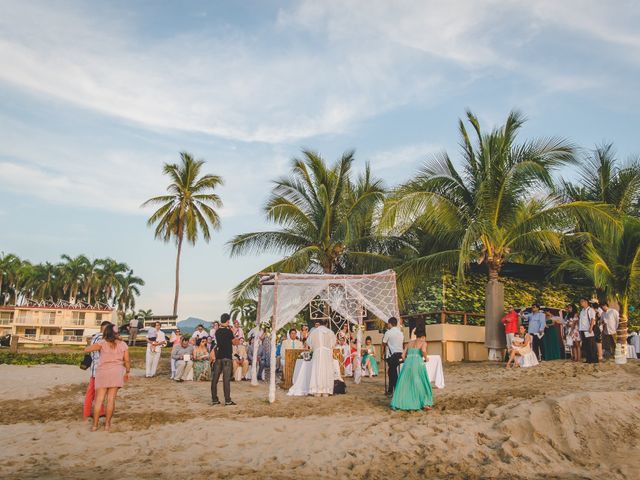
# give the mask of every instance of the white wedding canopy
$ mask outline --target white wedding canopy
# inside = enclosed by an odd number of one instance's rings
[[[314,300],[320,300],[334,311],[350,322],[361,326],[365,309],[376,317],[386,322],[390,317],[399,317],[395,271],[387,270],[376,274],[349,275],[267,273],[260,274],[260,287],[258,304],[257,325],[271,324],[271,359],[269,401],[275,402],[275,367],[276,337],[277,331],[295,319],[296,315]],[[358,328],[356,361],[358,365],[361,348],[361,328]],[[252,383],[257,384],[256,361],[252,367]],[[257,342],[254,341],[254,359],[257,355]],[[359,374],[354,379],[359,383]],[[361,369],[353,369],[359,373]]]

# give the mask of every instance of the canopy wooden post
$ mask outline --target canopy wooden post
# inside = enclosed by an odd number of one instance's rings
[[[260,335],[260,327],[262,319],[260,314],[261,310],[262,296],[262,286],[260,286],[259,290],[256,320],[255,333],[253,340],[253,359],[251,367],[251,386],[258,386],[257,372],[258,373],[257,363],[258,347],[258,343]]]
[[[276,375],[276,346],[277,324],[278,320],[277,315],[278,293],[279,274],[277,272],[275,276],[274,289],[273,313],[271,323],[272,328],[271,335],[270,363],[269,374],[270,378],[269,391],[269,402],[271,403],[275,402],[276,390],[276,383],[275,379]]]

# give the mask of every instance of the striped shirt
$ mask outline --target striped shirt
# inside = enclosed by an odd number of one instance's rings
[[[95,377],[96,369],[98,365],[100,357],[100,350],[89,353],[91,354],[92,361],[90,369],[91,373],[91,377]],[[96,333],[92,338],[90,344],[93,345],[99,342],[103,339],[102,333]]]

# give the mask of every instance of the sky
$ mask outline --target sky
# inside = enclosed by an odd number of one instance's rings
[[[457,121],[471,108],[485,129],[501,124],[511,109],[519,109],[529,118],[519,138],[562,136],[586,151],[603,142],[614,142],[621,160],[640,152],[637,133],[640,96],[637,80],[640,69],[640,2],[585,0],[358,1],[224,1],[116,0],[100,2],[56,0],[0,0],[0,251],[38,262],[58,260],[61,254],[109,257],[125,262],[147,282],[136,306],[162,314],[170,313],[173,301],[175,246],[156,241],[145,222],[152,210],[139,208],[146,198],[164,193],[168,180],[162,176],[162,164],[179,162],[179,152],[186,151],[206,161],[205,172],[223,176],[222,229],[208,242],[183,249],[179,318],[193,316],[212,321],[228,308],[229,289],[277,258],[269,254],[230,259],[226,244],[235,234],[270,228],[261,212],[274,179],[286,175],[292,158],[308,147],[332,162],[348,149],[356,149],[356,170],[370,162],[374,173],[390,187],[408,179],[431,155],[446,149],[454,160],[458,155]],[[575,169],[564,169],[560,175],[571,180]]]

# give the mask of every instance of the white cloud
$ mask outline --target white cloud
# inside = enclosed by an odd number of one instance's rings
[[[419,143],[417,144],[405,145],[375,153],[369,157],[370,162],[375,171],[382,170],[396,169],[408,166],[415,166],[420,165],[430,158],[434,154],[445,150],[443,147],[427,143]]]

